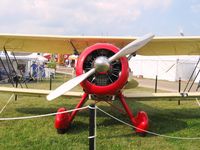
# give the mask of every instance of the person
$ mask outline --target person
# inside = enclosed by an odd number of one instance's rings
[[[34,61],[32,65],[31,65],[33,72],[32,73],[32,77],[36,79],[37,78],[38,66]]]
[[[69,64],[69,60],[67,58],[65,61],[65,65],[67,68]]]
[[[45,73],[44,64],[40,64],[42,65],[39,65],[39,77],[41,81],[44,77],[45,79]]]
[[[30,72],[29,71],[23,82],[30,82],[34,81],[34,78],[32,77]]]

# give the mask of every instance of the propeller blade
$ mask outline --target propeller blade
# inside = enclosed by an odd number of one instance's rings
[[[52,100],[60,96],[66,92],[70,90],[76,86],[91,75],[95,72],[95,68],[94,68],[89,71],[83,74],[72,79],[67,82],[66,82],[53,91],[47,96],[47,100],[51,101]]]
[[[129,54],[131,54],[135,52],[142,47],[152,40],[152,38],[155,36],[152,34],[148,34],[144,36],[140,38],[139,38],[136,40],[130,43],[123,48],[117,53],[111,57],[109,58],[109,62],[111,62],[121,57],[125,56]]]

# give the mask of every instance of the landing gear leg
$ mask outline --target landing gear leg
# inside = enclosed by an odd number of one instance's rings
[[[148,117],[146,113],[147,112],[142,111],[138,112],[137,116],[135,118],[133,115],[131,110],[128,106],[126,102],[124,97],[120,91],[119,95],[118,95],[121,102],[131,121],[132,123],[136,128],[136,130],[135,128],[137,134],[141,136],[145,136],[146,134],[147,133],[143,130],[147,130],[148,128]]]
[[[75,116],[78,111],[79,110],[77,110],[73,111],[70,115],[69,113],[57,114],[55,118],[55,123],[54,125],[57,130],[57,131],[59,134],[63,134],[66,133],[69,128],[71,123],[73,120]],[[88,94],[86,93],[84,93],[80,101],[75,108],[76,109],[77,109],[83,106],[86,101],[86,100],[88,96]],[[67,109],[63,107],[64,108],[60,108],[59,107],[58,112],[63,112],[67,110]]]

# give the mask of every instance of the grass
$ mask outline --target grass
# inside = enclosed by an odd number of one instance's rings
[[[0,121],[0,150],[15,149],[23,150],[24,149],[47,149],[58,150],[67,149],[71,150],[76,149],[88,149],[88,125],[89,119],[87,110],[78,113],[69,131],[63,135],[58,135],[54,127],[54,116],[34,119],[9,121]],[[134,101],[128,100],[129,105],[135,114],[140,110],[144,110],[148,113],[150,121],[150,126],[149,130],[158,133],[171,136],[190,137],[200,137],[200,109],[194,100],[186,101],[182,101],[180,106],[177,105],[177,101],[161,101]],[[97,113],[97,149],[150,149],[154,150],[161,149],[195,149],[199,149],[199,140],[180,140],[161,137],[148,134],[146,137],[140,137],[134,133],[133,129],[110,118],[99,111]],[[63,107],[63,106],[72,110],[79,100],[78,98],[70,98],[65,99],[61,98],[51,102],[46,101],[44,97],[34,97],[20,96],[17,101],[12,100],[8,105],[4,112],[0,116],[1,118],[6,117],[26,116],[50,113],[52,112],[56,112],[58,108]],[[128,117],[119,113],[104,103],[99,103],[98,106],[104,110],[129,123]],[[49,82],[46,80],[41,82],[28,84],[30,88],[49,89]],[[0,109],[4,106],[10,95],[1,93],[0,105]],[[58,76],[53,82],[53,89],[63,83],[63,76]],[[140,88],[136,88],[125,92],[132,92],[145,91],[152,92],[152,89]],[[80,91],[81,87],[77,87],[73,90]],[[119,101],[114,101],[115,104],[119,105]],[[88,101],[86,105],[91,103],[94,101]]]

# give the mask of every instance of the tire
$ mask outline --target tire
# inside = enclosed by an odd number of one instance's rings
[[[67,131],[67,129],[57,129],[57,133],[60,134],[65,134]]]

